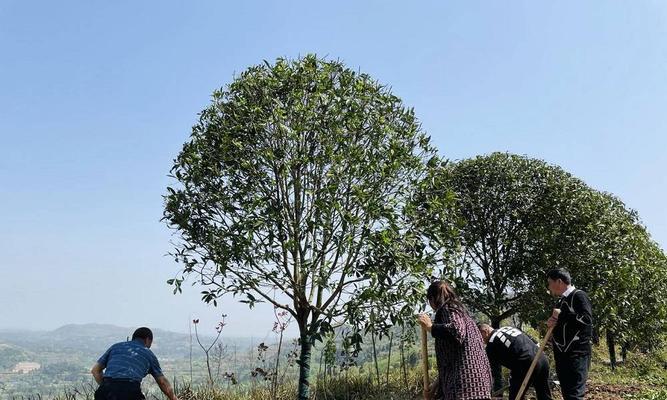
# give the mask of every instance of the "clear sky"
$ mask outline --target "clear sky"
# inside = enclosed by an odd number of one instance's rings
[[[160,219],[170,165],[213,90],[228,83],[246,67],[281,56],[296,57],[310,52],[343,60],[348,66],[368,73],[387,84],[415,111],[442,154],[454,160],[494,151],[507,151],[541,158],[565,168],[595,188],[616,194],[637,211],[663,249],[667,244],[666,181],[667,115],[667,2],[661,1],[339,1],[52,1],[0,0],[0,328],[54,329],[63,324],[94,322],[134,327],[141,324],[185,332],[191,314],[213,329],[219,313],[229,313],[227,334],[263,336],[271,331],[272,319],[269,308],[250,311],[230,299],[217,310],[202,305],[195,287],[176,297],[164,282],[179,270],[168,256],[170,233]]]

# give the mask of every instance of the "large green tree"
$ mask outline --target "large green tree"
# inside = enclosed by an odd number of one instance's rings
[[[635,211],[628,209],[622,201],[613,195],[591,190],[568,193],[568,210],[557,214],[563,221],[562,230],[552,232],[552,247],[549,252],[558,258],[562,264],[569,267],[578,285],[586,288],[594,305],[594,315],[597,331],[606,332],[612,369],[615,365],[615,344],[626,346],[639,344],[645,349],[655,348],[665,337],[661,327],[667,322],[667,289],[663,284],[667,271],[665,267],[665,254],[651,238]],[[531,315],[531,310],[527,308],[527,315]]]
[[[436,259],[444,268],[443,273],[451,278],[470,306],[487,316],[494,327],[498,327],[501,321],[521,311],[524,305],[532,303],[533,299],[527,297],[535,292],[534,281],[537,276],[543,279],[545,269],[559,265],[559,260],[544,255],[553,248],[554,231],[561,230],[561,220],[554,218],[568,191],[586,189],[583,184],[559,168],[549,165],[542,161],[504,153],[494,153],[452,163],[443,163],[432,169],[420,186],[420,191],[414,201],[414,220],[433,253],[440,256]],[[453,195],[456,202],[449,201]]]
[[[164,219],[179,237],[174,254],[183,271],[170,282],[179,292],[188,276],[204,288],[203,301],[215,303],[226,294],[239,296],[252,307],[256,302],[266,302],[291,314],[299,326],[301,351],[298,398],[308,399],[311,348],[314,342],[337,323],[359,324],[370,305],[381,304],[381,320],[406,319],[423,293],[423,277],[431,273],[427,266],[419,261],[420,240],[407,229],[403,210],[417,179],[422,179],[428,161],[435,153],[414,115],[390,90],[367,75],[347,68],[339,62],[323,60],[310,55],[296,61],[283,59],[248,68],[226,88],[214,92],[212,104],[202,111],[189,139],[176,159],[170,174],[177,180],[166,196]]]
[[[503,153],[495,153],[453,163],[444,163],[433,169],[420,186],[420,193],[416,201],[416,222],[432,249],[437,253],[444,253],[439,259],[445,262],[443,274],[453,280],[457,290],[471,308],[486,315],[494,328],[498,328],[502,320],[518,313],[526,302],[532,301],[535,288],[531,283],[550,265],[542,260],[543,232],[555,229],[549,224],[558,222],[544,216],[544,203],[554,201],[548,197],[559,197],[553,187],[569,176],[560,169],[551,167],[541,161]],[[495,391],[502,387],[501,366],[494,362],[493,369]],[[450,241],[453,220],[457,221],[458,237],[453,247]],[[448,199],[452,192],[457,199],[454,209]]]

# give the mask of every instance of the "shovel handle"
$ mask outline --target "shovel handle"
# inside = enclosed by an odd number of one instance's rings
[[[555,327],[555,324],[548,329],[546,334],[541,344],[539,349],[534,358],[518,392],[514,400],[520,400],[523,396],[538,361],[543,353],[547,343],[551,336]],[[560,309],[554,309],[552,316],[557,317],[560,313]]]
[[[421,331],[421,343],[422,359],[423,377],[423,381],[424,391],[426,392],[429,390],[430,386],[429,372],[428,353],[427,341],[428,337],[426,328],[422,326]]]

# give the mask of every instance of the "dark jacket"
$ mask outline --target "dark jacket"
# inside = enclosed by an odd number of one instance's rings
[[[558,353],[577,354],[591,354],[592,329],[593,325],[592,310],[592,305],[586,293],[580,289],[576,289],[566,297],[561,297],[558,301],[556,305],[561,311],[556,325],[553,332],[552,340],[554,352]]]
[[[528,370],[540,346],[527,335],[518,329],[513,327],[503,327],[493,331],[486,346],[486,352],[490,360],[498,362],[505,367],[513,371],[524,371]],[[547,359],[543,353],[541,358]]]

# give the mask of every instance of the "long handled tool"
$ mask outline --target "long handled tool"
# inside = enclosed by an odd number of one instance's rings
[[[500,396],[501,398],[504,392],[504,391],[510,388],[510,385],[505,385],[505,386],[499,389],[492,393],[492,397],[494,398]]]
[[[428,337],[426,327],[425,329],[422,325],[421,332],[422,356],[423,378],[424,394],[426,395],[430,388],[429,370],[427,341]]]
[[[555,324],[549,328],[541,344],[539,349],[534,358],[519,390],[514,400],[520,400],[523,396],[531,377],[536,365],[544,351],[546,344],[551,337],[552,334],[555,327]],[[560,309],[554,309],[553,312],[552,317],[557,318],[560,313]]]

